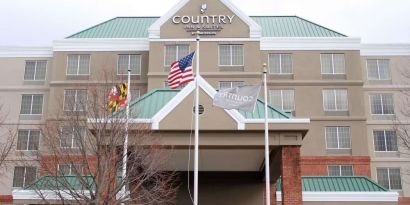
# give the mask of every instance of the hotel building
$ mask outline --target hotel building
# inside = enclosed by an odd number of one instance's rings
[[[119,82],[123,78],[127,67],[132,69],[132,93],[137,105],[143,105],[143,118],[149,120],[154,135],[162,135],[165,144],[181,147],[174,152],[173,160],[174,168],[184,176],[187,171],[189,140],[191,126],[194,84],[190,84],[179,90],[170,90],[165,87],[170,63],[196,50],[195,31],[199,29],[202,33],[200,43],[200,103],[205,110],[200,119],[200,163],[199,204],[264,204],[264,186],[263,101],[258,101],[254,112],[242,112],[212,107],[212,99],[218,89],[241,85],[261,83],[262,64],[267,63],[268,74],[271,162],[271,203],[288,205],[305,204],[364,204],[410,204],[410,189],[409,178],[410,160],[395,130],[397,119],[404,125],[410,122],[405,114],[407,98],[404,92],[409,91],[410,44],[362,44],[360,38],[350,37],[297,16],[248,16],[227,0],[182,0],[161,17],[117,17],[74,34],[62,40],[55,40],[52,47],[0,47],[0,69],[4,72],[0,77],[0,102],[7,117],[1,129],[11,128],[17,135],[16,146],[6,161],[7,169],[0,174],[0,204],[22,204],[37,203],[24,187],[41,177],[37,161],[19,164],[21,152],[41,152],[42,140],[39,128],[57,109],[72,110],[78,108],[58,104],[56,99],[85,98],[88,92],[81,88],[90,83],[102,83],[101,72],[107,70],[116,74]],[[190,204],[185,182],[179,192],[177,204]]]

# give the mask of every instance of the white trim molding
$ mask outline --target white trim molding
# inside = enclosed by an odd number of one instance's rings
[[[116,39],[112,38],[85,38],[83,39],[71,39],[57,40],[53,42],[53,51],[149,51],[149,38],[120,38]]]
[[[53,51],[52,47],[33,47],[13,46],[0,46],[0,56],[1,58],[14,57],[24,57],[28,58],[31,57],[42,57],[46,58],[53,57]]]
[[[172,8],[165,14],[162,16],[151,25],[148,30],[150,39],[159,39],[160,37],[160,29],[163,24],[170,19],[174,15],[184,6],[190,1],[188,0],[181,0]],[[249,37],[252,38],[260,38],[261,36],[262,30],[259,24],[258,24],[248,16],[245,14],[240,10],[233,4],[228,0],[220,0],[221,2],[237,16],[249,26]]]
[[[361,47],[361,56],[409,56],[410,54],[410,44],[362,44]]]
[[[241,42],[259,42],[260,40],[260,38],[201,38],[201,42]],[[190,38],[172,39],[168,39],[165,38],[161,39],[150,39],[150,42],[196,42],[196,38]]]
[[[399,195],[397,192],[302,192],[303,202],[335,202],[397,202]],[[276,191],[276,197],[277,201],[282,201],[282,196],[281,192]]]
[[[72,196],[71,191],[67,190],[60,190],[58,195],[55,190],[43,190],[39,191],[33,190],[24,190],[16,189],[12,191],[13,200],[43,200],[42,196],[43,197],[47,200],[61,200],[62,197],[66,200],[74,200],[76,199]],[[81,190],[81,195],[84,195],[90,197],[90,192],[87,190]]]
[[[360,47],[361,39],[356,37],[262,37],[260,45],[261,50],[360,50],[361,46]]]

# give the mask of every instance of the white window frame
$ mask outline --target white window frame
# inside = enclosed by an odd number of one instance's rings
[[[35,177],[34,177],[36,180],[38,172],[38,168],[34,166],[15,166],[14,169],[13,176],[13,180],[12,184],[13,183],[12,187],[15,188],[21,188],[21,187],[16,187],[14,186],[15,170],[16,167],[24,167],[24,172],[23,176],[24,174],[23,181],[23,185],[22,187],[23,187],[27,186],[26,181],[27,168],[30,167],[36,168],[35,169]]]
[[[345,75],[346,73],[346,61],[345,54],[343,53],[321,53],[320,56],[321,70],[321,74],[328,75]],[[344,63],[343,65],[344,69],[344,73],[335,73],[334,56],[336,54],[342,54],[344,57]],[[331,55],[332,63],[332,73],[325,73],[323,70],[322,55],[325,55],[323,54],[327,55]]]
[[[323,107],[324,111],[331,111],[329,112],[336,111],[349,111],[349,100],[348,89],[323,89],[322,91]],[[327,90],[331,90],[333,92],[335,103],[335,110],[327,109],[326,110],[325,95],[325,91]],[[342,90],[346,91],[346,109],[339,109],[336,107],[338,107],[336,103],[337,103],[337,97],[336,93],[338,90]]]
[[[391,75],[390,63],[390,59],[366,59],[367,76],[367,79],[370,80],[374,81],[383,80],[391,80],[392,76]],[[389,62],[389,78],[385,79],[381,79],[380,76],[380,70],[379,61],[382,60],[388,60]],[[369,74],[369,70],[368,61],[370,60],[374,60],[376,61],[377,69],[378,78],[376,79],[370,79]]]
[[[394,116],[395,114],[394,98],[394,94],[392,93],[370,93],[369,96],[369,104],[370,114],[374,116]],[[374,96],[375,95],[380,95],[378,96],[386,95],[390,95],[392,96],[393,104],[393,114],[384,114],[383,103],[383,99],[382,97],[380,98],[382,107],[381,106],[382,110],[382,114],[378,114],[372,113],[372,105],[373,101],[372,100],[372,96]]]
[[[21,105],[20,108],[20,115],[26,115],[35,116],[39,116],[43,114],[44,104],[44,95],[42,94],[22,94],[21,101],[21,104],[22,102],[23,100],[23,96],[26,95],[31,95],[30,113],[28,114],[22,114],[21,112],[22,104]],[[34,96],[36,95],[40,95],[42,96],[42,100],[41,113],[37,114],[32,114],[33,110],[33,106]]]
[[[397,134],[394,130],[390,130],[384,129],[385,130],[378,129],[377,130],[373,130],[372,135],[373,133],[373,140],[374,150],[375,152],[386,153],[397,153],[398,151],[399,150],[395,151],[388,151],[387,148],[387,142],[386,131],[393,131],[395,133],[396,141],[397,143]],[[384,140],[384,145],[385,149],[384,151],[380,151],[376,150],[376,142],[374,132],[377,131],[381,131],[383,132]],[[398,145],[396,145],[397,147],[398,150]]]
[[[325,137],[326,149],[331,150],[351,150],[352,148],[352,134],[351,127],[349,126],[326,126],[325,129]],[[327,135],[326,128],[330,127],[328,128],[335,127],[337,128],[337,148],[329,148],[328,145],[327,140],[328,142],[328,137]],[[341,148],[340,143],[340,139],[339,134],[340,136],[339,128],[347,128],[349,129],[350,143],[349,141],[350,147],[351,148]]]
[[[70,173],[66,175],[62,175],[65,176],[75,176],[75,174],[73,172],[73,166],[75,170],[75,166],[79,166],[79,168],[81,172],[80,174],[84,173],[83,172],[83,168],[81,164],[58,164],[57,172],[60,176],[60,170],[61,170],[60,166],[69,166],[69,171]]]
[[[91,55],[89,54],[71,54],[67,55],[66,71],[66,75],[69,76],[88,76],[90,75],[91,65]],[[69,56],[74,56],[72,55],[77,56],[77,74],[68,74],[68,68]],[[84,55],[89,56],[88,71],[88,73],[86,74],[79,74],[80,66],[80,56],[86,56]]]
[[[183,46],[187,46],[188,48],[188,56],[191,51],[190,49],[190,45],[186,44],[173,44],[175,45],[169,44],[171,45],[165,45],[164,48],[164,58],[163,63],[164,61],[164,67],[168,67],[172,64],[168,64],[167,66],[166,57],[167,59],[166,52],[167,46],[176,46],[176,55],[174,61],[176,61],[180,60],[179,53],[180,48],[178,47]],[[182,55],[181,59],[183,57]]]
[[[401,175],[402,171],[401,173],[401,168],[399,167],[377,167],[376,170],[376,180],[379,184],[379,181],[377,171],[379,169],[387,169],[387,174],[388,172],[387,176],[388,176],[389,187],[385,187],[387,188],[394,191],[394,190],[398,191],[403,190],[403,180]],[[400,177],[400,181],[401,189],[391,189],[390,171],[390,170],[391,169],[399,169]]]
[[[17,132],[17,141],[16,150],[19,151],[38,151],[40,147],[41,132],[40,130],[26,129],[19,129]],[[18,140],[19,132],[21,131],[28,131],[27,141],[26,148],[24,149],[18,149]],[[32,138],[31,133],[32,131],[39,132],[39,139],[38,143],[40,144],[37,145],[38,149],[37,150],[33,150],[29,149],[30,141],[31,141],[30,139]]]
[[[130,75],[134,76],[138,76],[141,75],[142,65],[142,55],[140,54],[119,54],[117,57],[117,75],[122,75],[120,76],[127,75],[128,75],[128,73],[122,74],[119,73],[119,60],[120,56],[128,56],[128,68],[126,69],[130,69],[131,61],[131,56],[135,56],[139,57],[139,60],[140,64],[139,62],[140,66],[139,64],[140,70],[139,68],[139,73],[135,74],[132,74],[132,71]]]
[[[221,88],[221,83],[230,83],[230,88],[232,88],[234,83],[241,83],[243,86],[245,83],[245,81],[219,81],[218,84],[218,90],[222,89]],[[226,89],[228,89],[227,87]]]
[[[271,102],[272,96],[272,91],[276,91],[274,90],[280,91],[281,95],[281,110],[285,111],[286,112],[291,112],[295,111],[295,90],[293,89],[271,89],[269,93],[270,97],[269,95],[269,98]],[[293,105],[292,110],[285,110],[284,107],[283,93],[284,91],[288,91],[289,90],[293,91]],[[270,102],[271,104],[272,106],[273,104],[274,103]]]
[[[221,67],[231,67],[244,66],[245,60],[245,54],[244,45],[242,44],[219,44],[218,47],[218,66]],[[228,65],[221,65],[220,60],[220,46],[229,46],[230,48],[230,64]],[[232,52],[233,52],[232,46],[242,46],[242,65],[232,65],[233,63],[233,56]]]
[[[59,147],[65,149],[78,149],[80,148],[75,141],[75,127],[71,127],[67,126],[66,127],[70,128],[71,136],[71,146],[65,147],[62,146],[62,140],[60,136],[60,142]],[[81,138],[85,136],[87,132],[86,127],[82,127],[80,128],[84,129],[79,137]],[[64,127],[61,127],[60,130],[61,136],[65,135],[64,134]]]
[[[65,90],[64,91],[64,97],[63,106],[63,110],[69,112],[82,112],[87,111],[87,102],[86,104],[85,102],[85,106],[84,110],[78,110],[77,107],[78,107],[77,105],[78,91],[86,91],[86,102],[88,101],[88,90],[86,89],[67,89]],[[74,99],[75,97],[73,104],[74,102],[74,110],[66,110],[65,108],[66,96],[66,92],[70,90],[75,90],[75,94]]]
[[[269,74],[274,75],[290,75],[294,74],[293,69],[293,55],[290,53],[269,53],[268,56],[268,70]],[[271,72],[271,67],[270,69],[271,60],[270,62],[271,55],[279,55],[280,73],[275,73]],[[283,72],[282,63],[282,59],[283,55],[290,55],[291,59],[291,72],[289,73],[285,73]]]
[[[23,77],[24,81],[46,81],[47,77],[47,73],[48,61],[46,60],[26,60],[25,71],[26,73],[27,66],[27,62],[35,62],[34,74],[34,78],[33,80],[29,79],[25,79],[25,73]],[[37,65],[39,61],[44,61],[46,63],[45,68],[45,74],[44,79],[36,79],[37,67]]]
[[[131,101],[139,99],[141,96],[141,90],[139,89],[131,89],[130,92]],[[138,93],[138,98],[131,99],[133,98],[132,92],[134,91]]]
[[[354,166],[350,164],[334,164],[336,165],[331,164],[333,165],[329,165],[327,166],[328,172],[328,176],[333,176],[335,175],[330,175],[330,169],[328,169],[332,166],[335,167],[337,166],[339,171],[339,175],[337,176],[354,176]],[[346,166],[346,167],[348,166],[352,168],[351,171],[352,169],[352,175],[342,175],[342,166]]]

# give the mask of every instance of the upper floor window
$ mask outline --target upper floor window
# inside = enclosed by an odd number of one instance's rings
[[[31,61],[26,61],[25,67],[24,80],[29,81],[44,81],[46,77],[46,73],[47,61],[43,60],[29,60]]]
[[[131,71],[131,75],[140,75],[141,73],[141,55],[129,54],[131,55],[118,55],[117,75],[128,75],[128,69],[132,70]]]
[[[390,74],[389,61],[388,59],[369,59],[367,60],[368,80],[390,80],[391,78]]]
[[[322,74],[345,74],[345,58],[344,54],[321,54],[321,70]]]
[[[377,168],[377,179],[378,183],[388,189],[393,190],[401,190],[402,188],[400,170],[400,168]]]
[[[384,93],[381,93],[377,94],[372,94],[370,95],[371,111],[372,114],[381,115],[393,115],[394,113],[394,107],[393,98],[393,94]]]
[[[244,56],[243,45],[219,45],[219,65],[222,66],[243,66],[244,64]]]
[[[68,55],[67,60],[67,70],[66,74],[69,75],[89,75],[90,73],[90,60],[91,56],[82,54],[80,55],[77,54],[73,55]]]
[[[325,130],[327,149],[351,149],[351,132],[350,127],[326,127]]]
[[[353,166],[351,165],[329,165],[328,168],[328,175],[331,176],[353,176]]]
[[[16,166],[14,169],[13,183],[13,187],[24,187],[29,185],[35,181],[36,177],[37,168],[36,167],[26,166]]]
[[[81,164],[58,164],[58,173],[61,175],[69,176],[72,175],[82,175],[82,168]]]
[[[60,147],[63,148],[79,148],[80,146],[81,138],[85,136],[86,132],[86,131],[85,127],[76,127],[64,126],[62,129],[62,131],[60,141]]]
[[[85,111],[87,107],[86,102],[87,104],[87,90],[80,90],[70,89],[64,91],[64,111]]]
[[[220,81],[219,84],[219,90],[228,89],[226,88],[231,88],[235,87],[242,86],[244,85],[244,81]]]
[[[394,130],[375,130],[373,131],[374,141],[375,151],[382,152],[394,151],[398,151],[397,138],[396,134]]]
[[[174,62],[181,59],[189,54],[189,45],[166,45],[165,48],[165,66],[169,66]]]
[[[31,151],[38,150],[39,146],[40,132],[39,130],[18,130],[17,143],[17,150],[26,151]]]
[[[285,89],[281,90],[271,90],[270,93],[270,101],[272,105],[276,107],[281,109],[281,110],[289,112],[294,111],[294,90],[292,89]]]
[[[269,54],[269,70],[270,74],[291,74],[293,73],[292,56],[291,54]]]
[[[41,94],[23,94],[22,97],[20,114],[29,115],[38,115],[42,114],[43,100],[43,95]]]
[[[324,89],[323,92],[323,100],[324,110],[327,111],[346,111],[348,110],[348,106],[347,89]]]

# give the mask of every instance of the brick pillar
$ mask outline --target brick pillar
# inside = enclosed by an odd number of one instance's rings
[[[281,158],[282,156],[281,165],[282,187],[282,205],[302,205],[302,193],[301,176],[300,153],[300,146],[282,146],[281,151]]]

